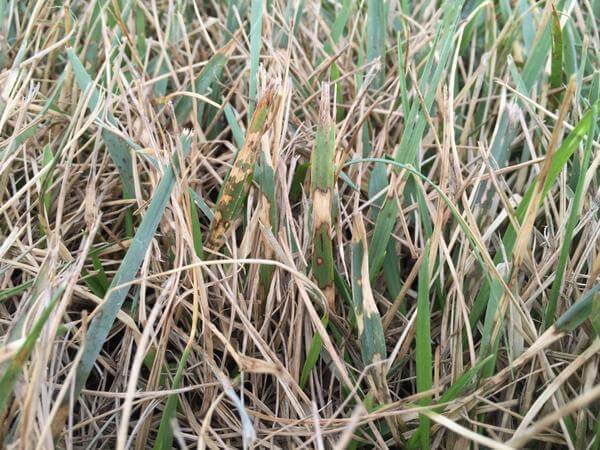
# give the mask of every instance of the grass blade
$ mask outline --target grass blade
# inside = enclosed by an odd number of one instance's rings
[[[4,409],[8,406],[8,401],[12,393],[18,377],[40,335],[43,328],[65,288],[61,286],[53,295],[49,303],[44,309],[13,358],[5,369],[0,381],[0,417],[4,417]]]
[[[46,175],[42,184],[42,196],[44,209],[47,215],[49,215],[52,202],[52,192],[48,188],[53,183],[52,168]],[[43,162],[44,166],[52,164],[54,157],[50,146],[48,145],[44,147],[43,156]]]
[[[173,394],[168,397],[161,419],[155,443],[153,447],[154,450],[169,450],[173,448],[173,434],[171,422],[175,417],[178,401],[177,394]],[[190,348],[186,347],[181,357],[172,385],[171,389],[174,390],[179,388],[181,380],[190,352]]]
[[[300,378],[299,385],[304,390],[309,377],[312,370],[315,366],[319,358],[319,357],[323,343],[323,340],[320,334],[316,332],[313,337],[304,363],[302,369]],[[325,328],[329,322],[327,314],[320,320]]]
[[[7,299],[17,295],[26,290],[33,285],[34,281],[30,280],[10,288],[0,290],[0,302]]]
[[[597,101],[568,135],[552,156],[552,161],[545,180],[541,195],[540,202],[542,202],[551,189],[561,172],[580,143],[589,132],[591,128],[593,118],[597,116],[598,110],[600,107],[600,101]],[[488,298],[489,292],[489,285],[484,283],[478,295],[469,315],[469,321],[472,327],[479,320],[481,315],[485,309],[485,304]],[[521,200],[515,214],[520,224],[523,221],[534,191],[537,180],[537,178],[528,189]],[[512,252],[517,236],[516,230],[510,224],[502,239],[503,246],[507,254]],[[495,261],[496,265],[501,262],[502,254],[497,254]]]
[[[369,272],[372,280],[374,280],[381,269],[386,255],[388,245],[390,241],[391,235],[395,227],[399,210],[397,200],[395,185],[396,176],[392,174],[391,179],[386,196],[383,207],[377,216],[371,241],[370,263]]]
[[[438,413],[442,412],[444,408],[443,404],[448,403],[452,401],[464,393],[470,386],[475,385],[475,381],[479,373],[484,365],[488,364],[492,356],[489,357],[479,361],[471,368],[465,372],[442,394],[437,402],[435,402],[441,406],[432,406],[431,411]],[[418,428],[408,442],[408,448],[417,448],[421,438],[420,428]]]
[[[503,316],[501,316],[499,310],[500,302],[504,294],[504,290],[500,281],[495,279],[491,282],[489,294],[489,298],[487,302],[486,314],[485,318],[480,347],[480,352],[479,356],[480,360],[489,359],[489,363],[484,367],[483,376],[487,377],[492,376],[495,364],[500,335],[493,336],[493,331],[498,322],[503,322]],[[503,263],[498,265],[498,272],[503,276],[505,280],[509,277],[510,269],[508,263]]]
[[[252,0],[250,15],[250,64],[249,87],[249,96],[250,100],[248,108],[248,117],[252,117],[256,101],[258,82],[258,72],[260,57],[260,52],[262,40],[262,28],[263,6],[263,0]]]
[[[368,266],[368,254],[366,238],[366,232],[362,217],[359,213],[354,219],[352,249],[352,295],[363,362],[366,366],[380,362],[385,359],[387,354],[381,318],[373,296],[369,279]],[[379,368],[374,370],[380,374],[385,381],[385,375]]]
[[[432,372],[433,374],[433,366],[431,344],[431,332],[430,328],[431,318],[429,294],[429,243],[427,243],[424,250],[424,258],[420,268],[418,282],[416,330],[416,376],[417,392],[424,392],[430,390],[433,385]],[[430,448],[430,420],[427,416],[420,414],[418,431],[419,429],[421,449],[425,450]],[[417,403],[422,406],[428,406],[431,402],[431,398],[423,398]]]
[[[590,317],[597,321],[597,317],[593,317],[593,313],[597,313],[600,309],[600,283],[597,283],[580,297],[555,323],[555,327],[557,331],[573,331],[578,327],[586,320]]]
[[[119,172],[122,181],[124,198],[134,198],[135,194],[133,173],[132,166],[132,158],[130,152],[130,146],[119,136],[105,129],[104,129],[101,134],[110,155]],[[100,94],[92,79],[85,69],[83,65],[72,48],[67,48],[67,55],[73,69],[75,79],[80,89],[84,92],[91,90],[91,95],[88,106],[90,111],[94,110],[100,100]],[[115,120],[109,112],[107,119],[112,125],[116,124]]]
[[[189,199],[192,230],[192,234],[194,249],[196,254],[200,259],[204,259],[203,251],[203,247],[202,234],[200,226],[200,222],[198,213],[197,208],[193,200],[193,191],[190,187]]]
[[[194,83],[193,90],[195,94],[206,96],[210,93],[210,87],[216,80],[228,59],[227,54],[229,46],[213,55],[197,77]],[[188,119],[189,115],[192,111],[195,98],[186,95],[179,98],[175,104],[175,114],[178,124],[184,124]],[[198,116],[201,118],[204,104],[202,104],[198,111]]]
[[[429,113],[443,73],[446,69],[450,54],[456,43],[454,37],[461,9],[463,4],[463,0],[455,0],[445,4],[445,12],[443,21],[437,29],[435,39],[419,83],[424,102],[422,106],[419,100],[415,99],[405,119],[405,132],[402,136],[395,155],[396,162],[407,164],[415,164],[418,150],[427,124],[427,117],[421,110],[423,106]],[[387,213],[378,215],[371,244],[373,255],[371,277],[376,278],[379,267],[383,262],[387,246],[396,223],[396,215],[394,211],[397,205],[387,206],[387,200],[381,210]],[[437,67],[433,69],[434,59],[438,56]],[[394,203],[399,200],[395,198],[390,202]],[[405,94],[401,98],[406,102]],[[393,222],[389,223],[393,215]]]
[[[552,16],[552,24],[551,28],[552,32],[552,49],[551,64],[550,87],[552,89],[560,88],[562,84],[562,78],[563,72],[562,68],[563,56],[563,40],[560,22],[557,12],[553,5]]]
[[[313,249],[312,263],[313,272],[317,285],[323,292],[327,300],[330,309],[335,312],[333,255],[331,229],[332,225],[331,214],[332,210],[334,179],[334,124],[331,117],[330,106],[329,85],[325,83],[322,87],[322,94],[320,108],[320,120],[317,130],[315,144],[311,157],[311,194],[313,202]]]
[[[141,265],[167,205],[176,180],[175,172],[177,165],[174,161],[166,170],[153,196],[149,206],[137,230],[133,241],[111,283],[109,291],[102,306],[102,310],[91,323],[87,333],[83,354],[76,375],[74,397],[77,398],[84,387],[99,354],[117,315],[130,289],[129,283],[134,279]],[[184,156],[188,154],[191,146],[191,134],[183,133],[180,138],[180,144]]]
[[[269,158],[262,152],[260,160],[255,169],[255,177],[260,190],[262,203],[261,220],[264,225],[268,226],[274,235],[278,235],[279,231],[278,206],[276,195],[275,174]],[[274,270],[274,266],[270,265],[261,265],[259,271],[259,287],[258,300],[256,303],[256,311],[262,315],[262,304],[267,297],[271,283]],[[263,257],[270,260],[272,256],[272,251],[267,245],[263,245]]]
[[[378,88],[382,85],[384,77],[385,48],[386,30],[387,26],[386,21],[386,6],[384,0],[368,0],[367,5],[367,21],[366,25],[367,41],[367,61],[370,62],[380,59],[381,68],[373,83],[373,88]]]
[[[250,188],[255,166],[260,150],[260,140],[270,125],[267,119],[274,106],[276,87],[272,82],[262,96],[253,115],[243,146],[237,154],[233,166],[222,187],[207,241],[207,245],[214,250],[218,250],[223,245],[226,233],[241,213],[242,207]]]
[[[563,241],[555,273],[555,277],[548,300],[548,304],[545,312],[544,319],[545,328],[551,325],[554,321],[559,296],[562,288],[564,273],[572,242],[573,234],[580,212],[580,206],[585,183],[585,176],[588,170],[589,165],[593,148],[593,138],[595,134],[595,129],[596,121],[595,110],[592,115],[591,126],[588,135],[583,160],[579,169],[576,190],[571,205],[571,209],[564,232]]]
[[[212,221],[214,217],[214,213],[213,212],[203,198],[190,188],[190,194],[193,201],[198,207],[205,217],[210,221]]]

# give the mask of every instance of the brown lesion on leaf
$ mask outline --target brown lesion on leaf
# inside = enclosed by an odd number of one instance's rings
[[[313,193],[313,222],[315,231],[325,224],[330,226],[331,222],[331,214],[332,196],[330,190],[315,189]]]
[[[320,117],[319,115],[320,124],[324,129],[330,126],[332,122],[332,117],[331,115],[329,101],[330,103],[330,87],[329,83],[323,83],[322,88],[322,93],[320,101],[320,108],[319,106]]]
[[[325,296],[328,307],[329,310],[333,312],[335,311],[335,293],[333,284],[329,284],[322,288],[322,290]]]

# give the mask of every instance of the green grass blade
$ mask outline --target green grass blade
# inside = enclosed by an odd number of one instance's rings
[[[543,194],[543,198],[548,194],[560,174],[584,137],[588,136],[591,140],[590,133],[593,121],[597,120],[598,112],[600,109],[600,101],[596,101],[580,121],[564,140],[560,147],[556,151],[552,159],[552,163],[544,185]]]
[[[420,80],[420,89],[423,94],[424,105],[421,106],[419,99],[415,99],[405,119],[405,132],[402,136],[395,157],[396,162],[404,164],[415,164],[417,154],[427,123],[427,118],[422,111],[422,107],[428,111],[431,109],[441,77],[446,69],[452,49],[456,44],[454,36],[464,0],[454,0],[445,4],[444,18],[437,30],[435,39]],[[383,262],[387,246],[396,222],[395,213],[393,222],[389,223],[391,215],[394,211],[394,205],[387,206],[387,201],[383,208],[387,214],[379,214],[375,225],[376,231],[373,235],[371,246],[373,254],[371,277],[376,277],[380,266]],[[433,69],[434,60],[437,56],[437,67]],[[395,196],[390,201],[394,204],[397,200]],[[408,100],[402,94],[403,102]],[[439,42],[441,47],[436,48]]]
[[[108,290],[110,283],[100,260],[96,252],[92,252],[90,255],[95,273],[90,275],[84,267],[82,270],[83,280],[91,291],[99,298],[103,298]]]
[[[549,192],[558,177],[580,143],[589,132],[591,128],[593,118],[597,116],[600,105],[600,100],[595,103],[563,141],[552,157],[552,163],[546,178],[540,201],[543,202],[545,197]],[[485,308],[489,293],[489,285],[484,283],[478,294],[474,304],[469,315],[469,320],[472,327],[479,319]],[[535,180],[522,198],[516,211],[516,216],[519,222],[522,222],[535,188]],[[516,230],[510,224],[503,237],[502,241],[506,254],[511,254],[517,235]],[[500,252],[496,257],[494,262],[497,264],[502,262]]]
[[[111,157],[120,174],[123,186],[124,198],[133,198],[135,194],[132,164],[132,158],[130,152],[130,146],[120,137],[104,128],[101,134]],[[67,55],[73,69],[75,79],[80,89],[84,92],[92,91],[88,106],[90,111],[95,109],[100,99],[100,94],[92,79],[85,69],[83,65],[72,48],[67,48]],[[109,114],[107,119],[109,123],[115,124],[114,118]]]
[[[389,240],[386,253],[382,270],[383,270],[383,276],[388,294],[390,300],[394,301],[402,290],[402,277],[400,271],[398,253],[394,242]],[[405,314],[406,310],[405,302],[399,306],[399,311],[403,314]]]
[[[483,376],[487,377],[492,376],[495,364],[500,337],[499,332],[493,337],[493,330],[497,323],[503,321],[503,317],[499,316],[499,308],[500,302],[504,294],[504,288],[498,279],[493,279],[490,286],[489,297],[487,302],[486,313],[480,347],[480,352],[479,356],[480,360],[489,359],[489,361],[483,369]],[[509,275],[509,268],[507,263],[503,263],[497,266],[498,271],[506,280]]]
[[[0,302],[12,297],[18,295],[26,290],[33,285],[34,281],[30,280],[13,287],[0,290]]]
[[[367,61],[371,62],[379,58],[380,60],[381,68],[374,81],[372,86],[377,89],[382,85],[384,77],[385,48],[386,30],[387,26],[386,19],[386,6],[384,0],[367,0],[367,21],[366,25],[367,43],[366,49],[367,55]]]
[[[551,46],[551,32],[550,27],[546,25],[545,29],[530,54],[522,71],[522,75],[525,85],[528,90],[531,90],[535,84],[539,79],[545,65],[546,59]]]
[[[369,270],[372,281],[376,278],[384,262],[388,245],[390,241],[391,235],[395,227],[398,213],[399,212],[395,191],[391,185],[390,185],[383,208],[377,216],[373,233],[370,245],[370,266]]]
[[[162,415],[155,443],[153,447],[154,450],[169,450],[173,448],[173,433],[171,423],[175,418],[178,401],[177,393],[169,395],[164,409]],[[171,388],[173,390],[178,389],[182,378],[186,363],[190,353],[190,348],[186,347],[181,357]]]
[[[449,61],[449,57],[455,45],[455,34],[459,16],[464,2],[463,0],[455,0],[445,3],[445,9],[444,18],[437,30],[433,45],[419,81],[419,87],[423,97],[423,106],[427,111],[431,109],[439,83]],[[404,133],[397,149],[395,158],[397,162],[414,164],[418,149],[428,120],[421,111],[422,107],[419,100],[415,98],[406,119],[405,128],[408,132]],[[436,69],[432,68],[436,59]],[[436,48],[439,42],[441,47]]]
[[[235,112],[232,106],[228,103],[224,108],[224,113],[227,121],[229,125],[234,139],[238,148],[240,148],[243,146],[244,138],[244,133],[239,125],[235,115]]]
[[[214,213],[213,212],[208,205],[201,196],[197,194],[194,190],[190,189],[191,197],[193,201],[198,207],[206,218],[210,221],[212,221],[214,217]]]
[[[260,57],[260,52],[262,41],[262,28],[263,6],[263,0],[252,0],[250,15],[250,63],[249,86],[249,96],[248,117],[252,117],[257,99],[258,83],[258,72]]]
[[[132,243],[111,283],[109,292],[102,306],[102,310],[91,323],[87,333],[82,357],[76,375],[74,396],[78,397],[85,384],[120,309],[130,289],[129,285],[115,289],[116,287],[129,283],[134,280],[142,263],[170,198],[171,193],[176,181],[175,171],[177,166],[175,160],[167,169],[153,195],[150,204],[136,232]],[[191,145],[191,136],[187,133],[183,133],[180,138],[180,143],[184,156],[189,153]]]
[[[289,201],[293,204],[299,201],[301,197],[302,191],[302,187],[310,166],[310,163],[303,163],[296,166],[290,187],[289,194]]]
[[[397,51],[398,73],[398,78],[400,85],[400,96],[402,109],[404,113],[408,115],[410,110],[410,104],[408,92],[407,73],[406,74],[404,47],[402,43],[402,35],[398,32],[396,41],[397,43]]]
[[[266,223],[264,225],[268,226],[275,236],[279,234],[279,222],[275,183],[275,174],[270,162],[263,152],[255,169],[255,178],[260,190],[262,200],[266,205],[268,210]],[[270,288],[274,270],[274,266],[270,265],[261,265],[259,271],[259,289],[258,302],[261,303],[266,299]],[[270,259],[271,254],[270,249],[265,248],[264,258]],[[258,309],[262,312],[262,306]]]
[[[588,170],[593,149],[593,138],[595,134],[596,116],[593,114],[591,122],[591,126],[586,143],[584,155],[578,174],[576,190],[571,205],[571,209],[564,232],[563,241],[557,266],[555,272],[555,277],[548,300],[548,304],[545,313],[544,322],[546,329],[554,320],[559,296],[562,288],[564,273],[572,242],[573,234],[576,224],[579,218],[581,201],[584,193],[585,177]]]
[[[433,369],[430,322],[431,318],[429,292],[429,243],[427,243],[424,250],[424,259],[419,271],[418,284],[416,330],[416,380],[417,392],[424,392],[430,390],[433,385],[433,381],[432,377]],[[424,415],[419,415],[419,428],[421,449],[425,450],[430,448],[430,419]],[[431,398],[423,398],[417,403],[423,407],[431,403]]]
[[[532,46],[535,38],[536,30],[534,21],[530,10],[530,5],[527,0],[519,0],[518,7],[518,11],[522,16],[521,22],[521,26],[525,50],[528,54]]]
[[[323,339],[317,331],[313,337],[304,363],[302,368],[299,385],[303,390],[305,387],[311,372],[315,366],[319,358],[320,353],[323,343]],[[326,315],[321,319],[322,325],[326,328],[328,324],[328,316]]]
[[[597,283],[582,295],[579,300],[572,305],[555,323],[555,327],[557,331],[573,331],[578,327],[586,320],[590,318],[597,323],[598,318],[592,315],[600,310],[600,283]]]
[[[343,0],[341,9],[336,15],[336,17],[331,29],[331,35],[332,41],[337,45],[343,34],[350,14],[351,0]],[[329,53],[333,53],[333,50],[330,49]]]
[[[551,28],[552,32],[552,49],[551,64],[550,87],[552,90],[561,87],[563,75],[563,37],[559,18],[555,9],[552,10],[552,24]]]
[[[466,222],[457,208],[442,189],[426,176],[409,164],[403,164],[392,160],[380,158],[360,158],[346,162],[344,167],[360,163],[368,162],[389,164],[398,169],[401,169],[420,179],[432,187],[448,207],[451,213],[458,223],[460,227],[464,232],[467,238],[474,248],[476,256],[484,271],[486,277],[489,277],[489,268],[484,261],[478,248],[476,239]]]
[[[43,201],[44,209],[47,215],[49,214],[52,202],[52,192],[47,189],[52,183],[52,169],[46,175],[42,184],[43,187],[42,192],[42,197]],[[50,145],[45,145],[43,153],[43,166],[51,165],[54,160],[54,156],[52,151]]]
[[[452,401],[465,393],[469,387],[474,386],[476,378],[484,365],[488,363],[491,357],[489,357],[479,361],[471,368],[462,374],[440,397],[436,404],[442,405]],[[408,448],[417,448],[421,438],[420,428],[418,428],[408,442]],[[439,413],[443,412],[444,406],[436,406],[431,407],[431,411]]]
[[[213,82],[217,81],[217,78],[227,61],[227,55],[226,50],[221,50],[213,55],[197,77],[194,83],[194,93],[206,96],[210,93],[210,88]],[[179,124],[184,124],[187,120],[192,110],[195,99],[189,96],[181,96],[175,104],[175,113],[176,119]],[[202,108],[198,108],[198,115],[201,116]]]
[[[595,430],[595,434],[593,443],[591,447],[592,450],[599,450],[600,448],[600,417],[596,417],[595,422],[596,420]]]

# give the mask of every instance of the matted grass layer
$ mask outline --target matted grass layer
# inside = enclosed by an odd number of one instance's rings
[[[414,449],[539,448],[600,449],[600,195],[598,117],[600,107],[599,34],[600,1],[372,0],[70,0],[0,1],[0,448],[46,449],[297,448],[410,448]]]

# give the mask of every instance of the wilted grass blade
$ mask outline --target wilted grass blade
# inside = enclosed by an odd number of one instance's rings
[[[5,369],[0,381],[0,417],[2,417],[19,375],[31,352],[38,339],[43,328],[65,288],[61,287],[53,294],[49,304],[45,307],[40,316],[35,323],[17,352]]]
[[[190,187],[190,194],[189,198],[191,223],[192,227],[192,234],[194,249],[197,256],[201,259],[203,259],[203,245],[202,234],[200,226],[200,222],[198,213],[197,208],[193,200],[193,194],[195,194]]]

